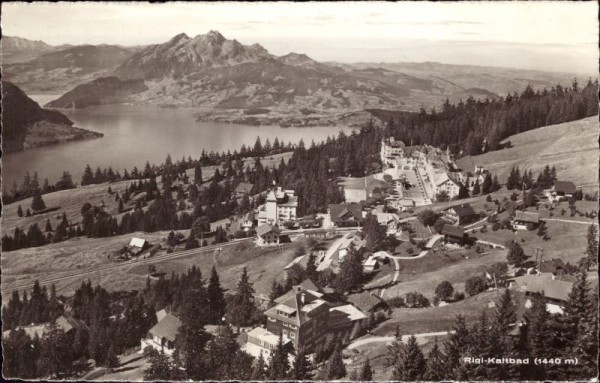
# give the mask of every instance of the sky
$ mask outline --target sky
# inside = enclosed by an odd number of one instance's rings
[[[289,2],[267,3],[139,3],[84,2],[78,3],[2,3],[2,34],[43,41],[51,45],[70,44],[117,44],[129,46],[161,43],[182,32],[192,36],[218,29],[226,38],[235,39],[244,44],[259,43],[273,54],[282,55],[290,52],[305,53],[317,61],[360,62],[413,62],[434,61],[453,64],[499,66],[587,74],[598,74],[598,2],[523,2],[461,2],[443,3],[421,2],[379,2],[297,3]]]

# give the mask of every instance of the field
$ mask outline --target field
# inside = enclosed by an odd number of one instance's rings
[[[561,124],[548,126],[511,136],[504,141],[510,141],[513,147],[470,157],[473,163],[488,168],[493,174],[497,174],[501,183],[505,181],[512,167],[517,165],[521,170],[528,169],[532,170],[535,177],[547,165],[556,167],[558,179],[568,180],[583,188],[584,192],[592,192],[598,190],[598,166],[599,162],[598,141],[598,117],[590,117],[584,119]],[[457,161],[459,166],[465,166],[469,161],[469,156]]]

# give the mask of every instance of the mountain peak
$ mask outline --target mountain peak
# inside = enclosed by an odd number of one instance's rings
[[[189,36],[185,33],[180,33],[173,37],[173,38],[169,41],[174,43],[179,41],[183,39],[189,39]]]
[[[226,40],[224,36],[219,32],[214,30],[210,30],[205,36],[208,41],[213,42],[219,45],[223,43]]]

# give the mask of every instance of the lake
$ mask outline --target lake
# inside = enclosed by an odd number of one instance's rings
[[[307,146],[314,140],[318,142],[326,139],[328,135],[337,135],[341,129],[349,134],[353,128],[330,127],[284,128],[277,126],[255,126],[210,122],[196,122],[193,115],[196,110],[189,108],[160,108],[152,106],[112,105],[104,105],[75,110],[61,110],[77,127],[103,133],[103,138],[84,140],[35,148],[5,155],[2,160],[3,187],[9,191],[15,180],[19,186],[26,171],[32,172],[37,171],[41,184],[46,177],[50,183],[55,183],[66,169],[70,172],[75,182],[79,183],[86,163],[94,169],[98,166],[105,168],[111,166],[122,173],[125,168],[130,170],[135,166],[142,169],[147,160],[152,164],[161,164],[169,153],[174,161],[190,156],[195,159],[200,157],[202,150],[211,151],[223,151],[239,149],[242,144],[253,145],[258,135],[264,143],[268,137],[272,144],[275,137],[286,142],[298,143],[302,138]],[[41,105],[60,96],[51,95],[29,95]]]

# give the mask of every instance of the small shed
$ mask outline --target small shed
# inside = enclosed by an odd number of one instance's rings
[[[534,229],[538,226],[540,221],[539,218],[539,213],[523,211],[516,211],[515,216],[512,222],[513,229],[518,230],[526,230],[529,228]]]

